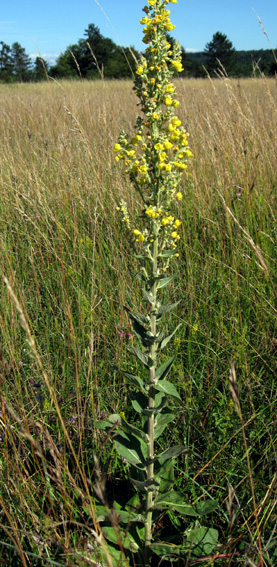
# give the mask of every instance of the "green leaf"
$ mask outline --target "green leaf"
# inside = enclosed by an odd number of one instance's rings
[[[141,468],[145,468],[145,457],[147,453],[147,447],[145,443],[137,438],[133,434],[120,431],[120,433],[116,434],[114,438],[115,447],[119,454],[124,458],[131,464],[136,467]]]
[[[109,424],[110,422],[112,426],[118,424],[116,425],[121,425],[122,418],[121,417],[119,414],[111,414],[108,419],[109,419]]]
[[[155,460],[157,460],[160,462],[166,460],[170,460],[176,457],[185,452],[185,451],[184,447],[179,445],[180,446],[175,446],[168,449],[156,457],[155,456]]]
[[[128,307],[124,306],[125,311],[127,312],[129,317],[132,321],[134,320],[143,325],[148,325],[150,320],[149,316],[145,316],[139,313],[131,311]]]
[[[162,305],[159,307],[157,311],[157,315],[161,315],[169,312],[173,310],[177,307],[180,302],[180,300],[177,302],[172,304]]]
[[[184,543],[184,548],[190,551],[192,555],[197,556],[204,556],[208,555],[212,552],[216,545],[218,541],[218,532],[216,529],[203,527],[202,526],[191,530],[188,534],[185,542]]]
[[[173,509],[177,511],[182,515],[187,515],[196,517],[198,516],[197,512],[192,505],[185,502],[184,497],[179,493],[175,491],[172,491],[165,494],[158,495],[155,499],[153,509],[161,510],[166,508]]]
[[[175,359],[175,356],[172,356],[166,361],[158,368],[156,370],[156,374],[155,372],[156,378],[158,378],[159,380],[165,378],[169,372],[172,365]]]
[[[218,501],[213,499],[209,499],[211,500],[197,502],[195,505],[195,509],[196,509],[199,516],[203,516],[212,512],[218,507]]]
[[[166,258],[172,256],[176,254],[176,249],[172,250],[166,250],[160,253],[159,256],[160,257]]]
[[[163,392],[173,397],[179,401],[182,401],[180,396],[177,391],[174,385],[168,381],[166,380],[161,380],[155,385],[155,389],[159,391]]]
[[[172,275],[165,278],[163,278],[159,280],[157,285],[157,289],[161,289],[161,288],[165,287],[175,279],[177,275],[177,273],[173,274]]]
[[[122,417],[121,425],[123,429],[129,431],[139,439],[141,439],[145,442],[147,443],[148,439],[148,438],[147,434],[143,431],[142,431],[133,425],[129,423],[124,419]]]
[[[135,479],[131,478],[132,483],[140,490],[147,491],[155,491],[159,485],[159,483],[150,479],[151,480],[143,481],[139,481]]]
[[[111,527],[104,526],[102,529],[104,535],[107,540],[115,544],[119,544],[121,541],[122,543],[123,548],[128,549],[134,552],[138,551],[139,547],[132,536],[128,533],[124,532],[121,528],[121,530]]]
[[[172,334],[167,337],[161,342],[160,349],[161,350],[166,346],[171,339],[182,324],[181,322],[175,329]]]
[[[174,556],[178,557],[180,553],[181,549],[180,546],[172,544],[160,542],[155,542],[151,544],[151,549],[154,553],[160,557],[164,557],[165,558]]]
[[[135,410],[136,411],[141,414],[148,405],[148,397],[143,394],[144,393],[138,392],[132,392],[130,389],[129,393],[131,400],[132,405]]]
[[[145,393],[146,393],[145,386],[143,380],[139,377],[126,371],[120,370],[120,371],[124,376],[125,377],[127,382],[132,385],[135,386],[141,390]]]
[[[153,362],[151,358],[146,354],[141,351],[136,347],[132,346],[130,350],[143,364],[143,365],[149,369],[150,368],[153,366]]]
[[[143,290],[143,300],[148,302],[152,304],[154,304],[156,300],[156,297],[149,293],[145,290]]]
[[[154,438],[157,439],[162,434],[164,430],[170,422],[174,420],[175,418],[174,414],[171,411],[170,413],[166,413],[162,414],[162,413],[157,414],[156,419],[156,426],[154,432]]]

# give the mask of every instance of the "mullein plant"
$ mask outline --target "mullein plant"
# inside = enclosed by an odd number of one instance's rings
[[[178,543],[153,541],[153,527],[160,515],[173,510],[181,516],[188,515],[198,518],[215,507],[215,503],[210,501],[194,506],[188,504],[183,495],[173,490],[174,478],[174,461],[185,449],[181,446],[171,447],[159,454],[156,449],[156,442],[175,417],[172,405],[168,405],[169,399],[180,404],[181,398],[175,387],[167,378],[174,361],[174,355],[161,364],[162,352],[180,325],[167,337],[164,332],[163,315],[173,310],[178,304],[163,304],[162,292],[174,279],[176,274],[167,275],[170,265],[179,256],[178,249],[181,222],[175,212],[183,198],[181,187],[182,178],[193,155],[189,148],[188,141],[189,136],[176,113],[179,103],[172,77],[183,70],[180,46],[177,42],[171,45],[167,38],[167,32],[171,32],[175,26],[171,23],[168,3],[177,4],[177,0],[148,0],[148,5],[143,8],[144,16],[140,21],[144,34],[143,41],[147,47],[137,66],[134,87],[140,105],[141,113],[135,124],[135,133],[131,138],[123,131],[114,147],[115,159],[124,163],[125,171],[141,200],[140,225],[132,228],[126,203],[121,201],[118,208],[120,216],[140,267],[137,275],[143,286],[143,299],[146,304],[145,313],[141,314],[125,308],[131,321],[138,345],[130,348],[142,367],[140,376],[123,370],[133,408],[140,416],[141,427],[128,423],[123,414],[110,416],[108,421],[99,422],[98,426],[111,434],[118,452],[128,464],[131,479],[140,496],[141,510],[131,501],[123,510],[116,504],[117,517],[123,525],[120,545],[136,556],[135,565],[150,566],[152,555],[183,557],[189,553],[204,555],[212,550],[217,540],[217,531],[200,525],[182,536]],[[109,541],[118,543],[118,536],[111,527],[104,526],[103,531]],[[101,522],[108,519],[104,505],[98,515]]]

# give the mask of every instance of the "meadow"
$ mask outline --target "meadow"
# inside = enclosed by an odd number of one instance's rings
[[[121,369],[130,358],[129,348],[136,342],[123,305],[141,307],[139,284],[134,278],[135,264],[117,212],[118,200],[125,198],[132,218],[137,218],[137,196],[111,151],[121,129],[132,131],[138,112],[131,81],[49,81],[39,84],[0,85],[0,249],[1,294],[0,317],[0,562],[3,566],[82,565],[110,564],[96,519],[94,500],[101,489],[110,504],[116,495],[134,490],[128,484],[127,464],[115,454],[112,440],[95,427],[95,422],[114,412],[134,419]],[[219,531],[219,546],[210,557],[186,560],[180,565],[273,567],[277,565],[276,508],[277,475],[276,354],[276,293],[277,79],[234,79],[224,78],[175,80],[180,104],[177,112],[190,135],[190,146],[194,156],[183,182],[184,199],[176,206],[182,223],[179,256],[175,263],[179,276],[165,292],[165,296],[180,302],[176,311],[167,318],[168,330],[182,323],[164,357],[176,354],[170,377],[182,400],[174,425],[166,429],[160,442],[162,448],[181,443],[188,449],[177,461],[177,484],[189,503],[212,497],[220,504],[207,521]],[[229,390],[230,364],[236,371],[240,413],[236,408]],[[170,530],[189,530],[191,519],[185,521],[177,516],[172,517]],[[167,519],[155,531],[168,528]]]

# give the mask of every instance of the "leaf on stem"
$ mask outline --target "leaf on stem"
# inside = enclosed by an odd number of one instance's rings
[[[171,396],[177,400],[180,401],[182,401],[180,396],[177,391],[174,385],[170,382],[166,380],[161,380],[155,385],[155,389],[159,391],[163,392]]]
[[[160,348],[161,351],[168,343],[171,339],[182,324],[181,322],[180,324],[178,324],[174,331],[167,337],[165,337],[161,343]]]
[[[184,498],[180,492],[172,491],[165,494],[158,495],[155,499],[153,509],[161,510],[162,509],[173,509],[177,511],[182,515],[188,515],[196,517],[198,516],[198,514],[194,507],[186,502]]]
[[[165,278],[159,279],[158,283],[157,284],[157,289],[160,289],[165,287],[175,279],[177,275],[177,273],[175,273]]]

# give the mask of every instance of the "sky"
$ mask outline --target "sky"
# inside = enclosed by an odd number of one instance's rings
[[[114,42],[123,46],[131,46],[142,52],[146,47],[142,42],[142,26],[139,21],[145,14],[141,11],[148,0],[42,0],[0,0],[0,40],[11,46],[13,42],[19,42],[33,59],[38,56],[38,49],[41,56],[52,64],[60,53],[64,52],[66,48],[84,37],[84,31],[91,22],[99,27],[100,31],[104,37],[110,37]],[[277,49],[277,0],[178,0],[178,4],[168,4],[171,11],[171,21],[176,27],[172,34],[187,51],[202,51],[207,43],[212,40],[213,34],[219,31],[225,34],[237,50],[266,49],[270,48],[267,38],[259,24],[258,15],[269,38],[272,48]]]

